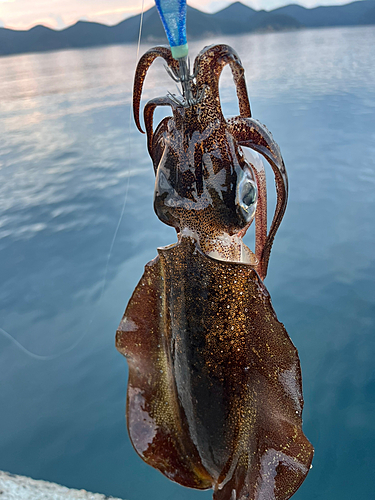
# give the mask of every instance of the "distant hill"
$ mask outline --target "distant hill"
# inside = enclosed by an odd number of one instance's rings
[[[261,11],[257,11],[239,2],[235,2],[226,8],[210,16],[217,24],[221,34],[233,35],[234,34],[274,30],[275,31],[300,28],[303,27],[297,20],[287,15],[281,14],[274,14],[274,12]]]
[[[298,5],[290,5],[270,11],[257,11],[239,2],[235,2],[226,8],[214,14],[207,14],[188,6],[187,19],[187,31],[189,40],[203,38],[214,35],[231,35],[255,32],[275,31],[308,28],[375,24],[375,0],[361,0],[346,5],[322,7],[307,9]],[[57,31],[43,26],[36,26],[27,31],[23,31],[0,28],[0,56],[21,53],[47,51],[72,48],[80,48],[114,44],[132,43],[137,41],[140,19],[140,15],[136,15],[121,22],[113,27],[97,23],[79,21],[75,24],[61,31]],[[166,39],[162,25],[155,7],[144,12],[142,36],[143,40],[166,43]]]
[[[375,24],[375,5],[374,7],[365,12],[360,18],[358,22],[358,24],[368,25],[371,24]]]
[[[351,26],[361,24],[361,21],[368,11],[375,7],[375,0],[361,0],[349,4],[337,6],[322,6],[311,9],[307,9],[298,5],[290,5],[276,9],[273,12],[277,14],[284,14],[294,18],[304,26],[309,27]]]

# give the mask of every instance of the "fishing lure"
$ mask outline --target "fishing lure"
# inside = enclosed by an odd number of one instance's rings
[[[302,413],[303,403],[300,364],[297,351],[275,313],[264,283],[272,244],[286,208],[288,184],[284,165],[278,146],[264,125],[252,118],[242,64],[236,52],[227,45],[216,45],[205,48],[195,59],[193,74],[189,76],[190,97],[168,95],[148,101],[144,110],[148,147],[156,177],[154,199],[154,207],[159,220],[176,228],[178,242],[158,250],[158,256],[146,265],[144,273],[130,300],[116,334],[116,347],[128,360],[127,425],[133,446],[142,459],[181,485],[199,489],[214,488],[214,500],[285,500],[291,497],[305,479],[312,461],[313,449],[302,430]],[[136,69],[133,99],[134,116],[137,127],[142,132],[139,116],[142,89],[147,70],[157,56],[164,59],[174,80],[181,80],[180,66],[167,47],[157,47],[145,52]],[[238,96],[240,116],[226,120],[221,109],[219,94],[219,80],[223,67],[228,64],[231,68]],[[272,167],[277,189],[277,201],[274,215],[268,234],[266,186],[263,164],[258,152]],[[173,114],[161,121],[154,132],[153,115],[157,106],[169,106]],[[254,254],[241,240],[255,218],[255,243]]]

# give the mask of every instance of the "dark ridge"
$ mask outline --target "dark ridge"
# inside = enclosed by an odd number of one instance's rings
[[[375,5],[373,8],[367,11],[363,14],[359,20],[358,24],[367,25],[375,24]]]
[[[289,5],[275,10],[272,12],[279,14],[284,14],[293,17],[304,26],[311,27],[351,26],[361,24],[360,21],[368,11],[375,7],[375,0],[361,0],[349,4],[337,6],[325,6],[308,9],[298,5]]]
[[[216,13],[212,14],[212,17],[219,19],[223,19],[227,21],[232,21],[237,22],[242,19],[243,22],[247,22],[250,17],[257,12],[257,11],[237,1],[233,3],[227,7]]]
[[[281,31],[285,30],[298,29],[303,27],[303,25],[293,17],[283,14],[276,14],[272,12],[262,11],[257,11],[251,18],[249,24],[251,31]]]

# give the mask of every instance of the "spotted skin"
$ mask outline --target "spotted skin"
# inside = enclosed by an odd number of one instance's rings
[[[265,127],[251,117],[243,69],[237,54],[228,45],[206,47],[197,57],[194,66],[196,76],[192,86],[195,103],[187,106],[171,97],[153,99],[146,104],[144,112],[148,146],[156,174],[154,207],[159,219],[177,229],[178,243],[158,249],[158,256],[146,266],[145,271],[130,300],[116,334],[116,348],[128,359],[129,377],[127,400],[127,424],[133,446],[144,461],[158,469],[169,478],[185,486],[200,489],[213,488],[214,500],[288,500],[305,479],[312,461],[313,449],[302,430],[303,399],[300,364],[297,351],[273,309],[269,294],[263,283],[274,238],[285,211],[288,187],[285,167],[277,145]],[[221,109],[218,88],[220,73],[227,63],[231,67],[239,98],[240,116],[225,121]],[[137,126],[141,130],[139,115],[141,93],[147,69],[156,57],[163,57],[174,72],[176,64],[167,48],[158,47],[147,52],[141,59],[137,69],[134,90],[134,110]],[[264,172],[255,156],[244,155],[242,147],[258,153],[271,165],[276,180],[277,200],[273,221],[267,234],[266,190]],[[173,116],[163,119],[154,132],[153,115],[157,106],[170,106]],[[243,244],[242,238],[255,217],[255,254]]]

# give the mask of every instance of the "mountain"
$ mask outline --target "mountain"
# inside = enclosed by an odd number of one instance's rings
[[[218,12],[212,14],[212,17],[219,20],[238,22],[239,20],[243,20],[245,23],[253,15],[257,12],[257,11],[245,5],[238,1],[231,4],[227,7]]]
[[[359,18],[358,23],[359,24],[369,25],[370,24],[375,24],[375,6],[371,9],[370,9],[367,11]]]
[[[289,5],[270,11],[257,11],[239,2],[235,2],[219,12],[212,14],[207,14],[188,6],[187,11],[187,32],[189,40],[213,36],[241,34],[245,33],[336,26],[347,26],[371,24],[375,24],[375,0],[363,0],[340,6],[317,7],[310,10],[298,5]],[[108,26],[101,24],[81,21],[61,31],[57,31],[43,26],[36,26],[26,31],[13,30],[5,28],[0,28],[0,56],[19,53],[57,50],[62,49],[91,47],[103,45],[137,42],[141,15],[139,14],[121,22],[114,26]],[[143,19],[142,40],[166,43],[164,31],[156,9],[155,6],[144,13]]]
[[[257,11],[239,2],[235,2],[224,9],[210,16],[218,22],[222,34],[226,34],[230,35],[258,31],[294,29],[302,27],[301,23],[289,16],[283,14],[279,15],[272,12],[263,11]]]
[[[259,32],[270,31],[277,31],[294,29],[298,29],[304,26],[297,20],[291,16],[283,14],[279,14],[272,12],[274,11],[269,12],[262,10],[254,13],[249,20],[248,29],[247,31]]]
[[[273,13],[287,15],[294,18],[304,26],[309,27],[349,26],[363,24],[361,21],[371,9],[375,8],[375,0],[361,0],[349,4],[336,6],[323,6],[310,9],[307,9],[299,5],[289,5],[274,10]],[[372,24],[370,21],[368,24]]]

